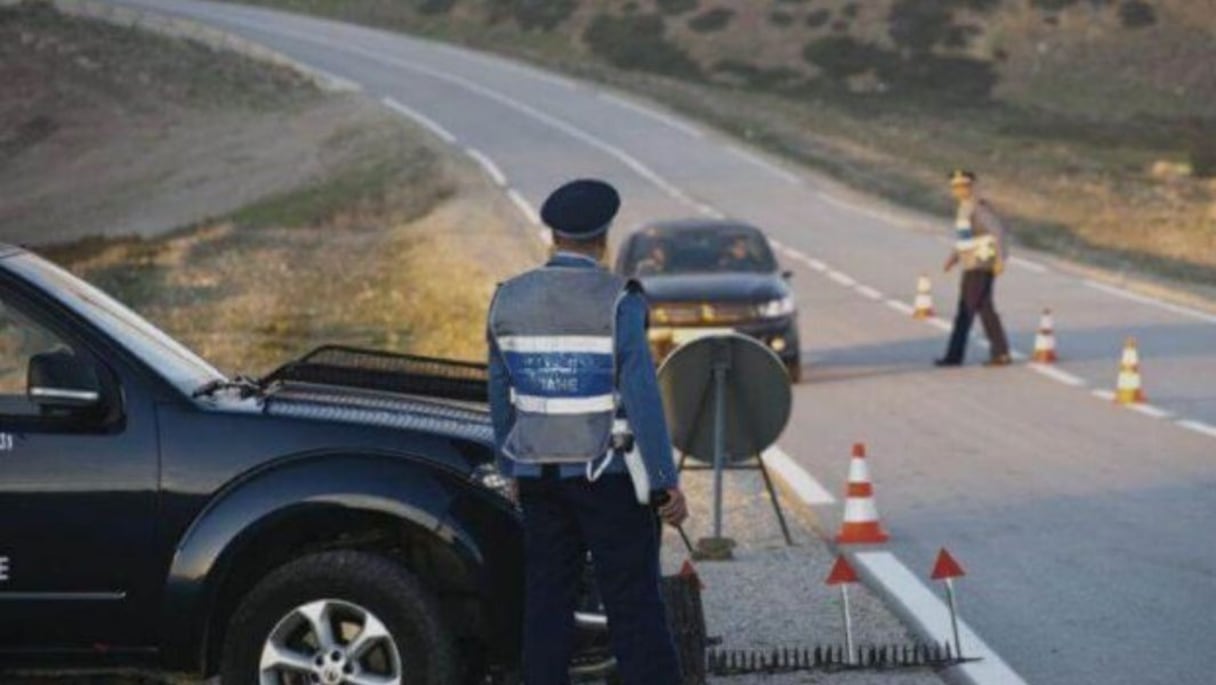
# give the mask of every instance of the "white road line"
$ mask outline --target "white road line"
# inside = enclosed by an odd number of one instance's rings
[[[613,157],[642,177],[655,185],[675,199],[695,208],[697,204],[682,190],[637,159],[618,147],[566,121],[470,79],[351,44],[335,42],[317,37],[310,34],[279,27],[269,28],[263,25],[253,25],[258,30],[295,38],[299,40],[363,56],[375,61],[424,75],[453,84],[497,102],[561,131],[572,137]]]
[[[802,467],[795,462],[783,451],[775,446],[766,450],[762,455],[764,463],[793,490],[797,497],[808,505],[815,506],[832,504],[836,502],[835,498],[815,479]]]
[[[1011,348],[1009,352],[1011,359],[1018,361],[1024,361],[1028,358],[1026,354],[1016,349]]]
[[[913,314],[915,310],[913,306],[899,300],[893,299],[888,299],[884,301],[888,307],[909,315]]]
[[[785,249],[784,244],[769,235],[767,238],[771,246],[776,249],[781,250]]]
[[[873,585],[880,586],[883,592],[894,605],[895,610],[910,622],[921,636],[932,642],[939,643],[952,641],[951,620],[946,604],[889,551],[861,551],[853,555],[861,575]],[[962,654],[968,658],[979,657],[978,661],[970,662],[948,669],[979,685],[1024,685],[1025,681],[994,651],[978,635],[964,620],[958,622]]]
[[[1203,422],[1195,420],[1179,420],[1175,423],[1184,428],[1212,437],[1216,437],[1216,426]]]
[[[883,298],[883,294],[879,291],[869,286],[859,284],[856,287],[857,292],[866,297],[873,300],[880,300]]]
[[[1148,296],[1139,294],[1128,290],[1090,279],[1084,279],[1084,284],[1089,287],[1127,300],[1143,304],[1211,323],[1216,323],[1216,315],[1191,308],[1171,303]]]
[[[724,146],[728,151],[737,157],[780,178],[788,183],[792,185],[801,185],[801,181],[800,177],[789,171],[765,159],[750,151],[733,144],[728,144]]]
[[[457,140],[456,136],[439,124],[433,120],[419,112],[403,104],[391,97],[383,97],[382,102],[388,107],[407,117],[412,119],[426,128],[446,142],[453,145]]]
[[[645,106],[615,94],[606,92],[599,92],[599,97],[642,115],[650,118],[695,138],[704,138],[704,133],[692,125],[682,121],[657,109]]]
[[[829,270],[827,273],[827,277],[842,286],[849,287],[856,285],[856,281],[851,277],[841,272],[834,270]]]
[[[505,193],[517,207],[529,222],[539,226],[540,222],[539,217],[535,209],[528,200],[521,195],[518,191],[513,188],[508,188]]]
[[[829,267],[822,261],[814,258],[808,257],[806,260],[807,265],[814,270],[821,272],[826,271]]]
[[[952,331],[952,324],[944,319],[939,317],[934,317],[926,319],[926,323],[934,327],[947,332]]]
[[[1128,408],[1151,417],[1161,419],[1167,418],[1171,416],[1170,412],[1150,404],[1130,404]]]
[[[507,178],[493,160],[475,148],[467,147],[465,149],[467,154],[480,164],[496,185],[504,188],[507,184]]]
[[[1093,396],[1106,401],[1114,401],[1115,397],[1115,393],[1113,391],[1102,389],[1095,389],[1090,392]]]
[[[1010,258],[1010,263],[1023,269],[1036,273],[1045,273],[1049,270],[1047,266],[1018,256],[1014,256]]]
[[[712,206],[704,203],[693,202],[695,209],[702,214],[711,218],[721,220],[726,218],[726,214]]]
[[[880,211],[872,209],[868,207],[843,200],[835,197],[825,191],[818,191],[818,196],[828,203],[852,212],[863,214],[875,219],[893,224],[902,224],[907,223],[902,220]]]
[[[1073,387],[1082,387],[1086,385],[1085,381],[1079,377],[1050,365],[1038,363],[1031,363],[1026,366],[1031,370],[1044,376]]]

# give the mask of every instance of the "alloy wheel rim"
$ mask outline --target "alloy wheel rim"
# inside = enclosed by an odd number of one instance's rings
[[[259,667],[259,685],[402,685],[402,667],[399,649],[383,622],[365,608],[344,600],[324,599],[298,606],[280,619],[264,642]]]

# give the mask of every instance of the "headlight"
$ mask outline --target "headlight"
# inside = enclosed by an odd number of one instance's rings
[[[795,304],[792,296],[787,296],[782,298],[768,301],[761,304],[757,308],[759,316],[766,318],[775,318],[792,314],[795,310]]]
[[[512,499],[509,479],[502,475],[492,462],[477,466],[473,471],[470,477],[472,481],[488,489],[493,491],[507,499]]]

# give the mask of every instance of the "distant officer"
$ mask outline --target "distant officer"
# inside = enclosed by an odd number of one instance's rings
[[[935,361],[937,366],[957,366],[963,363],[968,337],[974,317],[978,312],[990,345],[990,357],[985,366],[1005,366],[1011,363],[1007,338],[993,301],[995,278],[1003,273],[1008,248],[1005,228],[989,204],[978,196],[976,191],[977,177],[972,171],[956,170],[949,177],[952,193],[958,202],[955,226],[955,244],[943,268],[947,273],[960,262],[963,270],[959,302],[951,336],[945,356]]]
[[[588,549],[609,620],[612,645],[622,679],[628,685],[678,685],[681,673],[660,594],[659,528],[653,508],[638,501],[652,490],[669,498],[658,512],[663,520],[678,525],[688,514],[680,491],[646,332],[647,307],[639,285],[601,268],[607,232],[621,201],[612,186],[598,180],[577,180],[560,187],[545,201],[540,215],[553,232],[555,255],[543,266],[502,283],[493,300],[488,323],[491,410],[502,472],[515,480],[525,523],[526,581],[523,671],[525,685],[567,685],[573,649],[576,584]],[[640,450],[644,471],[632,475],[623,462],[631,442]]]

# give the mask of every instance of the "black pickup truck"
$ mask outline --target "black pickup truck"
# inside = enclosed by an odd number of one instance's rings
[[[517,512],[492,466],[492,434],[485,408],[484,366],[329,346],[259,379],[230,378],[101,291],[29,251],[0,245],[0,669],[137,667],[221,677],[223,684],[434,685],[510,680],[516,669],[522,594],[522,532]],[[590,597],[576,620],[584,631],[583,665],[595,668],[606,623]]]

